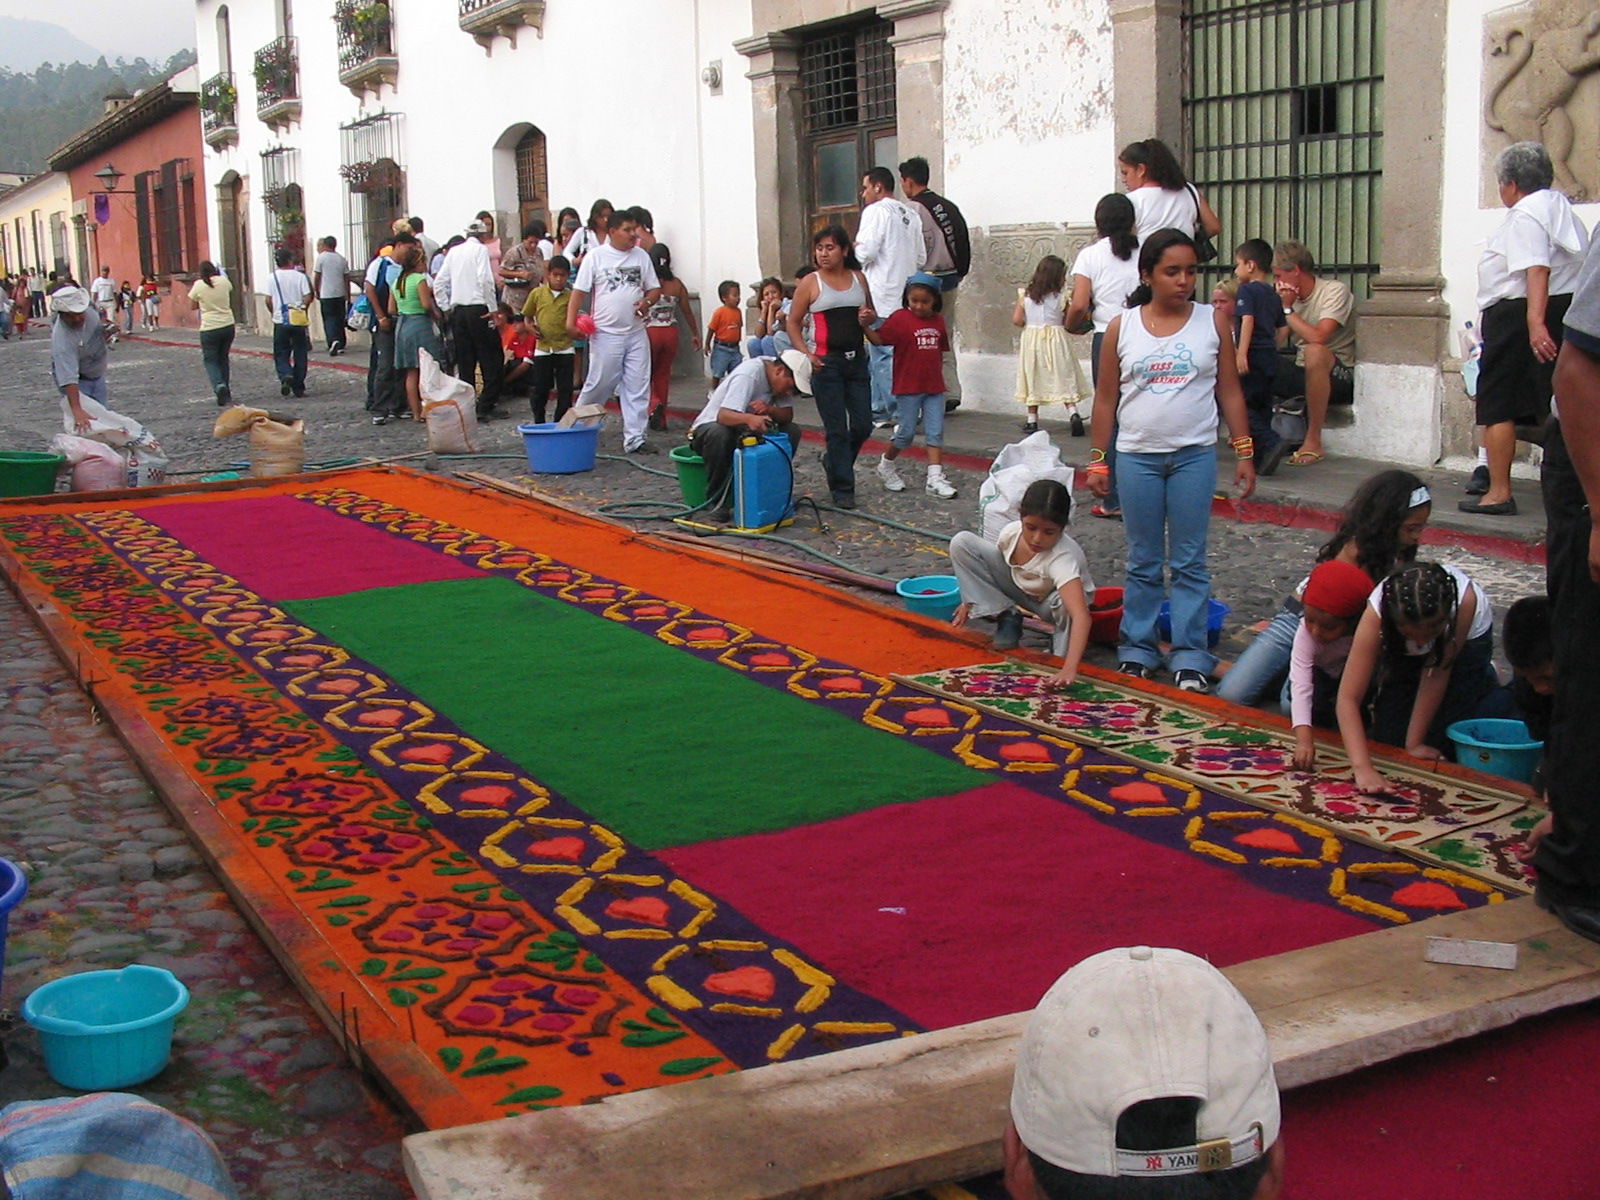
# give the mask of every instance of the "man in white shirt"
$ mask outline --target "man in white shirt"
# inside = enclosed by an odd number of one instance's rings
[[[791,348],[778,357],[752,357],[727,373],[692,424],[689,437],[691,449],[704,460],[707,476],[707,496],[718,504],[706,515],[715,522],[724,523],[731,517],[732,505],[728,490],[734,452],[744,434],[782,433],[790,439],[791,452],[799,447],[800,433],[793,425],[793,404],[774,402],[793,395],[810,396],[812,364],[803,352]]]
[[[109,266],[102,265],[101,274],[92,281],[90,288],[90,295],[106,326],[108,342],[117,342],[117,329],[113,314],[115,300],[117,289]]]
[[[487,223],[476,219],[466,227],[466,239],[445,256],[433,289],[437,304],[449,314],[455,345],[457,377],[469,383],[475,383],[475,372],[481,368],[484,383],[477,402],[477,417],[483,421],[508,414],[497,407],[502,387],[504,362],[499,337],[491,323],[491,314],[497,307],[498,299],[487,242],[491,236]]]
[[[346,258],[337,251],[336,237],[328,236],[318,240],[318,253],[313,266],[313,289],[318,299],[328,352],[332,357],[342,354],[346,347],[346,319],[349,289],[348,284],[349,264]]]
[[[629,454],[657,453],[657,448],[647,440],[650,349],[643,315],[660,294],[660,283],[650,256],[637,246],[638,217],[631,208],[613,212],[604,241],[585,253],[568,306],[567,329],[576,336],[584,336],[577,322],[586,301],[593,296],[589,315],[594,319],[594,332],[588,335],[589,371],[576,404],[604,404],[613,393],[619,396],[623,422],[623,450]]]
[[[312,290],[303,270],[293,269],[293,254],[286,248],[279,248],[275,255],[276,268],[269,279],[266,301],[273,323],[273,357],[282,395],[302,397],[306,394],[307,366],[310,346],[307,311],[312,297]]]
[[[926,252],[920,217],[894,197],[895,177],[887,167],[874,167],[863,177],[861,196],[864,205],[854,248],[869,287],[871,304],[880,322],[901,307],[906,280],[926,264]],[[892,346],[869,346],[873,418],[878,425],[894,423],[896,407],[892,393]]]

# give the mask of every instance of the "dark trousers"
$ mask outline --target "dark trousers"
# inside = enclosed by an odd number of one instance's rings
[[[1259,464],[1280,440],[1272,428],[1271,422],[1274,399],[1274,383],[1280,357],[1275,348],[1252,345],[1247,352],[1249,371],[1241,377],[1241,386],[1246,404],[1249,431],[1254,442],[1255,460]]]
[[[697,426],[690,434],[690,448],[704,460],[707,478],[707,499],[714,505],[731,505],[729,486],[731,482],[733,455],[740,441],[749,431],[744,426],[731,426],[712,421]],[[791,451],[798,451],[800,432],[790,422],[776,424],[772,432],[785,435],[790,439]]]
[[[853,498],[855,490],[855,460],[872,431],[872,392],[866,352],[863,348],[850,358],[830,354],[813,374],[813,391],[817,410],[825,431],[824,467],[830,491],[836,499],[842,496]]]
[[[229,353],[235,337],[236,326],[229,325],[222,328],[201,331],[199,337],[203,363],[211,386],[214,392],[230,385],[230,366]]]
[[[343,350],[346,345],[347,334],[345,324],[347,312],[347,299],[344,297],[320,298],[320,308],[327,348],[331,352],[335,349]]]
[[[408,410],[401,379],[394,369],[394,328],[392,322],[386,330],[375,323],[371,329],[371,347],[369,363],[367,410],[376,415],[392,416]]]
[[[1600,710],[1600,587],[1589,576],[1588,558],[1591,518],[1582,486],[1572,465],[1557,420],[1548,425],[1543,449],[1542,490],[1547,522],[1547,591],[1550,598],[1556,685],[1554,706],[1544,756],[1545,785],[1555,825],[1534,856],[1539,890],[1556,902],[1600,907],[1600,787],[1600,739],[1594,734],[1593,715]]]
[[[1452,665],[1450,678],[1436,715],[1423,741],[1453,757],[1453,746],[1444,731],[1452,723],[1479,715],[1479,708],[1497,684],[1492,671],[1493,636],[1489,631],[1467,642]],[[1422,658],[1407,656],[1384,665],[1380,685],[1372,700],[1369,733],[1373,741],[1404,747],[1412,710],[1421,680]]]
[[[280,381],[288,381],[296,394],[302,394],[305,389],[310,343],[308,327],[274,323],[273,331],[273,351],[276,374]]]
[[[531,367],[530,403],[535,422],[545,422],[548,398],[553,387],[558,397],[553,419],[559,421],[571,407],[574,389],[574,374],[575,354],[548,354],[534,356]]]
[[[503,349],[498,334],[487,320],[489,309],[484,305],[458,305],[451,310],[450,319],[454,336],[457,377],[469,383],[475,383],[475,374],[481,370],[483,383],[477,402],[477,415],[483,417],[495,408],[500,398],[503,378]]]

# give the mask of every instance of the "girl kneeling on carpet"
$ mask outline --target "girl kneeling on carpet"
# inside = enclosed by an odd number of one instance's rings
[[[1483,589],[1456,567],[1416,562],[1390,576],[1372,592],[1356,630],[1339,689],[1336,716],[1358,787],[1365,793],[1382,794],[1390,790],[1386,781],[1373,767],[1368,739],[1402,747],[1414,758],[1436,762],[1446,757],[1446,728],[1453,722],[1473,717],[1496,683],[1491,664],[1493,648],[1493,611]]]
[[[1019,503],[1019,518],[1003,527],[995,544],[970,531],[958,532],[949,544],[952,567],[958,579],[962,600],[951,621],[960,628],[972,617],[997,617],[993,646],[1007,651],[1019,645],[1023,622],[1022,607],[1054,625],[1051,652],[1064,660],[1052,682],[1063,688],[1075,682],[1088,639],[1094,586],[1082,547],[1064,532],[1071,514],[1071,494],[1061,482],[1046,479],[1029,484]]]
[[[1333,728],[1337,726],[1336,702],[1340,681],[1358,622],[1375,587],[1371,576],[1356,564],[1336,559],[1320,563],[1310,574],[1301,594],[1302,616],[1294,641],[1286,689],[1296,743],[1293,761],[1295,769],[1309,771],[1315,768],[1315,743],[1311,727]]]
[[[1141,284],[1128,298],[1129,307],[1107,327],[1092,420],[1093,445],[1087,472],[1094,495],[1103,499],[1110,489],[1108,454],[1115,426],[1118,489],[1129,543],[1119,659],[1123,673],[1146,679],[1161,660],[1157,627],[1167,571],[1171,577],[1171,665],[1178,688],[1201,693],[1210,691],[1209,675],[1216,662],[1207,644],[1210,589],[1207,543],[1212,496],[1217,482],[1217,433],[1219,405],[1226,419],[1237,461],[1233,477],[1240,500],[1254,491],[1253,447],[1236,367],[1231,325],[1209,305],[1193,302],[1199,261],[1193,240],[1183,231],[1166,227],[1150,235],[1138,253]]]
[[[1356,565],[1375,581],[1416,560],[1417,546],[1431,514],[1431,494],[1420,478],[1409,471],[1386,470],[1366,480],[1350,498],[1335,534],[1317,551],[1316,562],[1341,561]],[[1217,686],[1217,696],[1236,704],[1254,705],[1279,693],[1302,617],[1301,594],[1307,582],[1302,579],[1264,630],[1258,633]]]

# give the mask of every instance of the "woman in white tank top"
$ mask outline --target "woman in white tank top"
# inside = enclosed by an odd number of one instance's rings
[[[1171,649],[1167,662],[1180,689],[1207,693],[1215,660],[1206,643],[1211,580],[1206,555],[1211,500],[1216,484],[1218,407],[1226,420],[1238,460],[1234,475],[1237,499],[1254,491],[1253,453],[1229,321],[1210,306],[1193,302],[1198,261],[1191,237],[1168,227],[1143,242],[1139,254],[1140,284],[1127,311],[1110,322],[1103,343],[1092,430],[1090,487],[1101,498],[1109,491],[1109,469],[1105,459],[1116,425],[1117,483],[1128,542],[1120,659],[1123,672],[1145,679],[1161,664],[1157,629],[1166,573],[1171,577]]]
[[[1118,169],[1125,190],[1136,211],[1135,232],[1141,241],[1161,228],[1175,228],[1192,235],[1202,227],[1208,236],[1215,237],[1221,232],[1221,221],[1200,192],[1189,183],[1170,148],[1160,139],[1151,138],[1129,144],[1119,154]]]

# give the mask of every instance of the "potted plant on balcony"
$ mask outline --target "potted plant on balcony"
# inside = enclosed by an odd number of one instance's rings
[[[392,23],[390,6],[380,0],[339,0],[335,10],[335,18],[360,62],[392,54],[390,38]]]
[[[262,53],[258,53],[254,68],[254,76],[259,96],[265,103],[273,103],[293,97],[295,93],[295,64],[292,50],[285,39],[281,44],[275,44]]]
[[[210,115],[213,128],[227,127],[235,125],[237,101],[237,90],[231,82],[225,78],[217,81],[209,81],[203,90],[202,98],[205,111]]]

